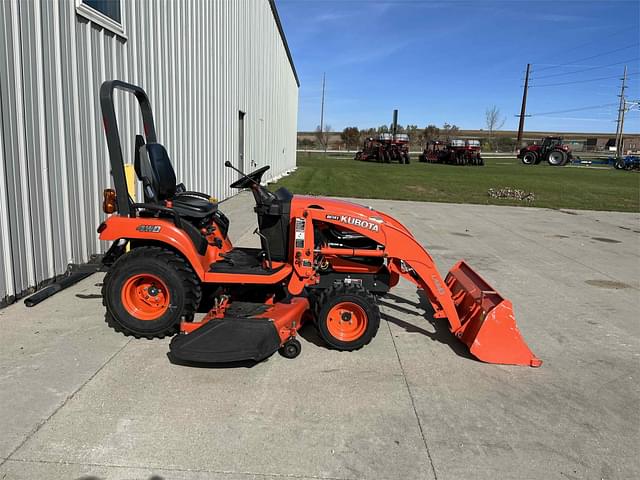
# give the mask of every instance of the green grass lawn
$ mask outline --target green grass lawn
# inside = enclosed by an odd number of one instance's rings
[[[298,155],[296,172],[280,180],[272,188],[284,186],[294,193],[334,196],[460,203],[504,205],[520,205],[540,207],[623,211],[640,212],[640,174],[633,172],[582,167],[553,167],[543,164],[535,166],[524,166],[516,158],[487,159],[484,167],[459,166],[418,163],[415,154],[410,165],[361,162],[346,158],[303,153]],[[533,202],[490,198],[487,193],[488,188],[518,188],[536,194]]]

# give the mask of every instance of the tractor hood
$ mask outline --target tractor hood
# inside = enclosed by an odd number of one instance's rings
[[[390,225],[413,237],[413,235],[396,219],[384,213],[370,207],[359,204],[351,201],[334,198],[303,195],[294,195],[293,203],[296,207],[321,209],[333,214],[339,215],[343,215],[347,217],[358,218],[364,221]]]

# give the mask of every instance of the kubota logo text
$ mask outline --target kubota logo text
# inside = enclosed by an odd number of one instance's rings
[[[326,219],[339,221],[343,223],[356,226],[361,228],[368,229],[375,232],[379,232],[379,227],[376,223],[365,220],[344,215],[326,215]]]

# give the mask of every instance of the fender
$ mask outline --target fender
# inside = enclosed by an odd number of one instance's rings
[[[179,252],[187,259],[200,279],[204,280],[208,265],[214,261],[217,255],[217,248],[209,246],[204,256],[199,255],[189,235],[184,231],[176,227],[173,222],[165,219],[150,217],[138,217],[134,218],[116,215],[112,215],[105,220],[101,226],[99,238],[106,241],[113,241],[121,239],[138,239],[147,241],[151,240],[162,243]]]

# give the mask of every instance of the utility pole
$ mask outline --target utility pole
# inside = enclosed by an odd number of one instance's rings
[[[619,104],[615,144],[616,142],[616,157],[620,157],[622,155],[623,141],[623,131],[624,119],[626,107],[626,102],[624,93],[626,88],[627,67],[625,65],[622,81],[620,95],[620,106]]]
[[[326,154],[327,148],[328,139],[324,135],[324,110],[325,88],[325,73],[323,73],[322,88],[321,106],[320,129],[320,137],[322,140],[325,154]]]
[[[523,94],[521,109],[517,138],[516,145],[516,149],[520,149],[522,140],[524,125],[524,121],[526,114],[526,103],[527,99],[528,87],[530,68],[530,64],[527,64],[525,79]]]

